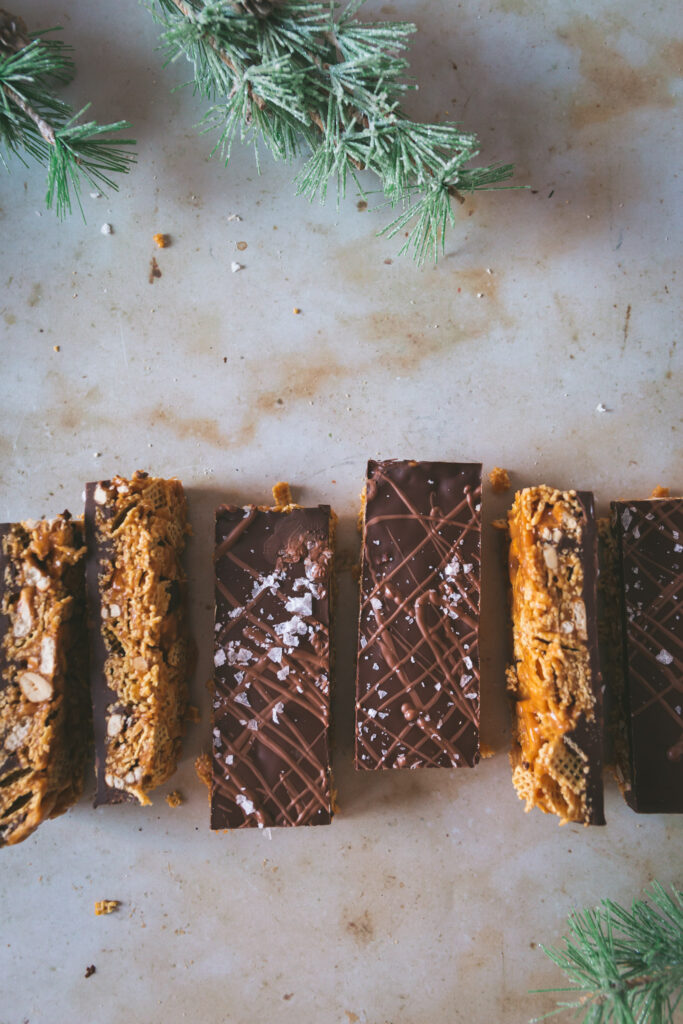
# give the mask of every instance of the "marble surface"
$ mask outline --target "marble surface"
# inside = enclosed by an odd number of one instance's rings
[[[537,945],[559,942],[569,910],[609,897],[629,902],[654,878],[681,883],[681,819],[632,814],[608,781],[605,828],[561,827],[538,811],[526,815],[510,784],[504,681],[504,587],[494,531],[485,526],[482,640],[483,735],[497,753],[475,769],[355,776],[351,762],[355,584],[342,576],[335,739],[340,812],[330,829],[211,835],[205,791],[193,772],[193,759],[208,743],[211,612],[211,521],[217,502],[267,500],[272,481],[289,478],[303,504],[329,500],[339,513],[341,549],[355,554],[357,498],[367,457],[453,458],[508,466],[515,486],[539,482],[593,489],[601,509],[614,497],[647,495],[656,483],[683,491],[678,261],[681,236],[676,127],[681,51],[676,5],[605,1],[572,5],[538,0],[369,2],[367,15],[409,18],[420,26],[409,56],[421,87],[408,104],[419,117],[456,117],[481,135],[484,160],[513,161],[525,190],[482,194],[462,207],[440,265],[419,270],[376,234],[388,211],[358,211],[356,195],[322,208],[293,197],[293,169],[264,160],[258,177],[250,148],[236,146],[229,167],[208,158],[212,141],[193,130],[204,109],[190,89],[170,91],[188,77],[181,62],[163,71],[156,25],[142,5],[29,0],[20,7],[32,28],[61,23],[76,52],[80,73],[68,92],[101,119],[133,121],[139,162],[116,195],[84,201],[87,222],[76,216],[61,225],[43,208],[43,173],[18,167],[0,182],[0,521],[79,510],[84,481],[140,469],[181,476],[188,490],[194,533],[188,555],[193,623],[201,654],[192,690],[202,721],[190,728],[179,772],[148,807],[91,808],[92,786],[76,807],[0,857],[0,1023],[208,1021],[287,1024],[517,1024],[551,1008],[553,998],[529,992],[563,982]],[[511,497],[484,494],[485,524],[503,514]],[[95,900],[120,899],[119,912],[97,919]],[[176,787],[187,802],[172,811],[162,797]],[[153,233],[170,233],[171,248],[155,250]],[[153,255],[163,275],[148,283]]]

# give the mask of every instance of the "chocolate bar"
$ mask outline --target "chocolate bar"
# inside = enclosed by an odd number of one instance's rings
[[[277,508],[222,506],[216,512],[215,694],[213,704],[213,749],[211,791],[211,828],[216,830],[249,827],[316,825],[329,824],[332,817],[329,742],[330,698],[330,615],[333,517],[329,505],[303,509],[285,502]]]
[[[475,766],[479,759],[480,682],[478,644],[480,588],[481,492],[481,465],[390,460],[368,462],[364,512],[356,698],[356,769]]]
[[[79,798],[83,787],[84,763],[89,740],[90,717],[87,684],[87,643],[86,638],[83,527],[66,513],[52,520],[0,525],[0,846],[18,843],[32,833],[44,819],[62,814]]]
[[[683,813],[683,498],[662,498],[612,503],[612,519],[617,545],[620,592],[620,616],[624,681],[621,704],[626,742],[618,766],[624,795],[630,806],[639,813]]]
[[[597,540],[593,496],[588,492],[560,491],[544,485],[518,491],[508,518],[510,543],[509,569],[513,639],[513,661],[507,672],[508,687],[513,703],[513,744],[511,754],[513,783],[528,812],[534,806],[559,816],[561,823],[604,824],[602,776],[603,750],[602,682],[599,664],[597,626]]]
[[[192,665],[193,650],[186,623],[186,582],[180,560],[188,530],[184,492],[180,481],[159,479],[138,471],[130,481],[119,477],[86,485],[87,591],[90,617],[91,673],[97,785],[95,806],[130,800],[149,803],[147,792],[166,780],[174,772],[180,751],[187,696],[186,684]]]

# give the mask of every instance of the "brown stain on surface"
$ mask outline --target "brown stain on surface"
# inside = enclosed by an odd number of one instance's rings
[[[161,425],[168,428],[178,436],[184,439],[190,438],[202,441],[215,447],[223,447],[229,443],[229,438],[221,431],[217,422],[209,418],[181,416],[175,410],[171,412],[159,404],[148,415],[149,425],[155,427]]]
[[[373,940],[375,933],[374,924],[368,911],[366,909],[361,916],[356,918],[346,920],[345,924],[346,930],[356,941],[361,946],[366,946]]]
[[[28,307],[34,307],[39,304],[42,297],[42,286],[40,282],[37,282],[32,285],[31,291],[27,300]]]
[[[579,51],[579,68],[584,81],[575,95],[570,117],[573,129],[578,129],[604,122],[644,107],[671,108],[676,103],[670,87],[670,79],[680,72],[683,43],[677,42],[662,45],[646,64],[635,66],[605,39],[610,33],[610,25],[584,16],[575,19],[557,33],[560,40],[570,47]]]

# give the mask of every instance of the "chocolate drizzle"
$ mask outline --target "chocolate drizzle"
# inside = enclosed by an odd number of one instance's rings
[[[356,767],[360,769],[473,765],[479,760],[479,678],[478,633],[480,586],[480,533],[481,465],[388,460],[368,463],[359,634],[356,717]]]
[[[215,681],[211,802],[212,829],[328,824],[332,817],[329,769],[329,649],[331,549],[330,544],[330,509],[326,506],[285,511],[252,507],[219,507],[216,520],[216,584]]]
[[[630,787],[625,794],[630,806],[638,812],[683,813],[683,498],[612,503],[613,523],[617,537],[622,596],[622,639],[625,670],[624,711],[630,754]]]

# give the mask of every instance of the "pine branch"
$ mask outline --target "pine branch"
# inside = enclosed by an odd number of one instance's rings
[[[119,188],[110,176],[127,171],[134,157],[127,147],[134,145],[134,140],[106,138],[107,134],[131,127],[124,121],[102,126],[94,122],[79,122],[87,107],[77,113],[54,93],[51,82],[68,82],[73,75],[74,67],[69,46],[57,40],[45,38],[45,33],[30,35],[22,20],[0,9],[0,160],[10,169],[6,156],[14,155],[25,164],[24,153],[47,166],[47,184],[46,203],[49,208],[55,207],[59,218],[72,210],[72,194],[82,212],[80,193],[82,178],[95,187]]]
[[[345,195],[349,177],[364,194],[357,173],[366,170],[375,174],[388,205],[401,211],[380,233],[391,237],[408,228],[408,237],[400,252],[411,250],[418,264],[444,251],[447,229],[455,224],[454,205],[467,193],[496,187],[512,175],[510,164],[476,168],[466,166],[479,153],[478,139],[455,124],[424,124],[410,120],[401,110],[401,100],[411,85],[402,79],[408,66],[403,54],[416,27],[407,23],[362,23],[355,17],[364,0],[353,0],[342,10],[336,0],[325,3],[314,0],[156,0],[155,16],[162,24],[166,64],[185,56],[193,67],[193,86],[211,105],[201,125],[204,131],[217,131],[216,151],[228,162],[234,138],[265,143],[276,159],[288,161],[304,153],[309,158],[295,179],[297,194],[325,201],[330,182],[336,186],[338,201]]]
[[[676,1010],[683,1000],[683,892],[672,887],[670,895],[658,882],[654,882],[648,895],[651,903],[635,899],[630,911],[610,900],[604,900],[598,909],[574,913],[568,920],[570,932],[563,949],[541,948],[564,972],[573,987],[546,991],[582,993],[574,1002],[558,1002],[558,1009],[537,1020],[542,1020],[567,1010],[575,1010],[574,1017],[582,1013],[585,1024],[674,1024]]]

